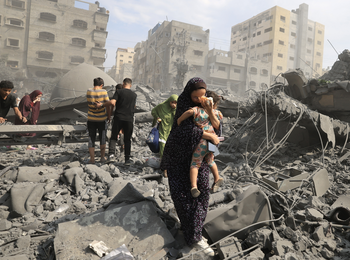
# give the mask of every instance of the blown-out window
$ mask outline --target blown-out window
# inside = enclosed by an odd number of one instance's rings
[[[6,63],[8,67],[13,68],[18,68],[19,62],[18,61],[14,61],[8,60]]]
[[[257,70],[258,71],[256,67],[251,67],[250,69],[250,73],[253,74],[257,74]]]
[[[84,62],[84,58],[80,56],[75,56],[71,57],[71,62],[74,63],[83,63]]]
[[[47,60],[48,60],[52,61],[53,57],[53,53],[52,52],[44,51],[39,51],[38,54],[38,59]]]
[[[85,47],[86,45],[86,41],[84,39],[80,38],[72,38],[72,44],[78,46]]]
[[[49,41],[53,42],[55,39],[55,35],[49,32],[39,32],[39,39],[47,41]]]
[[[82,20],[74,20],[73,22],[73,26],[78,28],[87,29],[87,22],[86,22]]]
[[[256,86],[256,82],[254,81],[250,81],[249,85],[252,87]]]
[[[56,16],[53,14],[45,12],[41,12],[43,13],[40,13],[40,19],[47,20],[47,21],[56,22]]]

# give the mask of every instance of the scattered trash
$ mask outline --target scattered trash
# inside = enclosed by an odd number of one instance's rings
[[[109,249],[103,241],[98,241],[94,240],[93,242],[89,244],[89,248],[90,248],[100,257],[106,256],[108,253]]]
[[[133,260],[134,258],[125,245],[124,243],[123,245],[118,248],[113,250],[107,255],[100,259],[103,260]]]
[[[146,159],[146,165],[156,169],[159,169],[160,167],[161,159],[156,157],[150,157]]]

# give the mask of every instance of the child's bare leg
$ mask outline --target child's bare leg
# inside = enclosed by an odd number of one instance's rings
[[[190,168],[190,177],[191,189],[191,193],[192,197],[197,198],[200,194],[201,192],[198,190],[197,185],[198,169],[199,168]]]
[[[191,168],[190,171],[190,178],[191,188],[196,187],[197,187],[197,181],[198,173],[198,169],[196,168]]]
[[[214,183],[216,183],[220,178],[218,171],[218,167],[217,167],[216,163],[211,167],[210,168],[210,169],[213,175],[214,179]]]
[[[210,168],[211,171],[214,177],[214,182],[212,186],[212,190],[213,192],[217,192],[219,188],[223,183],[224,182],[223,178],[220,177],[218,171],[218,169],[216,163],[214,163]]]

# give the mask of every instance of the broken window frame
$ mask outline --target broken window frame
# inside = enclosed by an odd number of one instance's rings
[[[56,15],[53,14],[48,12],[41,12],[39,16],[40,21],[41,20],[45,20],[46,21],[55,23],[57,19]]]
[[[199,56],[203,56],[203,53],[205,52],[198,50],[194,50],[194,55]]]
[[[86,41],[85,39],[74,37],[76,38],[72,38],[72,42],[71,44],[75,46],[82,47],[86,47]]]
[[[45,51],[38,51],[37,54],[37,59],[42,60],[49,61],[53,61],[53,52]]]
[[[55,35],[52,33],[44,31],[40,32],[39,31],[38,38],[39,39],[44,41],[53,42],[55,41]]]
[[[19,61],[9,60],[6,61],[6,66],[11,68],[14,69],[18,69],[19,65]]]
[[[73,19],[73,24],[72,26],[76,28],[83,29],[88,29],[87,22],[79,19],[75,19],[74,21]]]

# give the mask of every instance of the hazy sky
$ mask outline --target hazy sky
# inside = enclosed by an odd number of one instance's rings
[[[99,0],[101,7],[105,7],[109,11],[108,34],[106,45],[107,53],[107,59],[104,66],[108,69],[115,64],[115,54],[118,47],[123,48],[135,46],[137,42],[147,40],[148,31],[159,22],[175,20],[200,26],[205,30],[210,28],[209,49],[215,48],[228,51],[229,49],[231,27],[236,24],[244,21],[268,9],[277,5],[285,9],[290,10],[297,9],[301,3],[305,3],[309,5],[309,19],[325,25],[324,54],[323,67],[332,66],[337,59],[337,55],[335,51],[328,41],[332,43],[336,50],[340,53],[345,49],[350,49],[350,34],[347,26],[350,26],[350,16],[347,11],[350,10],[350,1],[338,0],[306,0],[302,2],[282,0],[252,0],[248,1],[226,0],[217,0],[213,1],[205,0],[179,0],[173,1],[149,0]],[[93,3],[94,0],[87,0]]]

